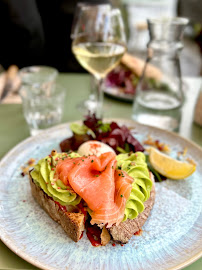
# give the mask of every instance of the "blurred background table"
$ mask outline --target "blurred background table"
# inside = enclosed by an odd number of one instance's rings
[[[0,107],[0,139],[1,143],[0,152],[0,159],[12,148],[17,144],[29,136],[29,130],[24,118],[21,104],[2,104]],[[61,73],[58,78],[58,82],[65,87],[67,92],[65,104],[65,111],[63,119],[63,122],[73,121],[75,120],[82,119],[82,114],[76,110],[76,106],[77,104],[88,97],[90,90],[90,76],[86,74]],[[182,119],[179,133],[180,135],[189,139],[202,146],[202,128],[193,123],[193,114],[196,101],[201,85],[201,78],[183,78],[186,85],[185,93],[186,99],[183,108]],[[132,108],[132,104],[120,101],[107,97],[105,97],[104,104],[104,117],[123,118],[131,119]],[[0,269],[37,269],[37,268],[26,262],[12,252],[0,241]],[[202,269],[202,258],[185,268],[188,270],[198,270]]]

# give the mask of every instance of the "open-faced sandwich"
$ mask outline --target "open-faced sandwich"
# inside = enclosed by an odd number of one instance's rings
[[[154,203],[155,195],[155,188],[152,174],[148,170],[144,155],[141,151],[120,154],[116,155],[114,150],[109,146],[103,143],[96,141],[88,141],[81,145],[77,152],[61,153],[54,151],[48,156],[40,160],[30,173],[30,181],[32,194],[41,207],[56,221],[60,224],[71,239],[77,242],[82,236],[85,228],[89,239],[93,245],[105,245],[109,242],[111,238],[115,241],[122,243],[126,243],[134,234],[139,232],[147,219]]]
[[[82,124],[74,123],[69,126],[73,132],[72,136],[65,139],[60,143],[61,153],[57,153],[54,149],[50,155],[40,160],[29,173],[32,195],[40,205],[53,219],[59,223],[71,239],[76,242],[80,240],[85,229],[88,238],[94,246],[106,245],[111,239],[122,244],[126,244],[134,234],[141,235],[141,229],[148,217],[153,206],[155,198],[155,187],[154,180],[160,182],[167,179],[181,180],[191,175],[196,170],[196,164],[190,160],[177,160],[164,153],[171,151],[168,145],[158,140],[153,140],[150,135],[144,144],[151,147],[146,151],[139,141],[133,135],[133,131],[129,128],[125,126],[119,126],[116,122],[106,123],[92,115],[88,115],[85,119]],[[182,154],[185,157],[185,148]]]
[[[87,115],[82,124],[74,123],[69,126],[73,132],[72,136],[65,139],[60,143],[61,153],[54,151],[48,156],[40,160],[30,172],[30,181],[32,194],[36,200],[47,213],[56,221],[61,225],[70,238],[76,242],[80,240],[85,229],[89,239],[94,246],[102,245],[106,245],[111,239],[122,244],[126,244],[134,234],[141,234],[141,229],[148,217],[153,206],[155,198],[155,187],[154,180],[160,182],[167,179],[181,180],[191,175],[196,170],[196,164],[191,160],[180,160],[180,156],[177,160],[164,153],[171,151],[169,146],[165,143],[152,139],[150,135],[143,143],[150,147],[146,152],[144,147],[134,136],[133,130],[126,126],[121,126],[114,122],[106,123],[92,115]],[[183,151],[182,156],[186,156]]]

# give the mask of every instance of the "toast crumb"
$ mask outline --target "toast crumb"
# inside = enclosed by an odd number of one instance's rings
[[[107,229],[105,228],[107,227],[103,227],[101,235],[101,245],[104,246],[108,244],[111,238],[111,237]]]

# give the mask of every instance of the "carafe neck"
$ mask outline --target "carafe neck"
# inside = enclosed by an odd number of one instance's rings
[[[188,22],[188,19],[184,18],[174,18],[170,19],[148,19],[148,26],[150,38],[150,40],[147,46],[152,50],[155,52],[162,53],[172,52],[172,54],[176,54],[176,52],[181,50],[183,47],[182,38],[183,32]]]

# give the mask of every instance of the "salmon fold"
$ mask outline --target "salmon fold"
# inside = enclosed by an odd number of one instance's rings
[[[123,220],[125,207],[131,192],[134,179],[131,177],[124,171],[116,169],[116,165],[117,163],[115,154],[111,152],[107,152],[98,157],[93,155],[85,157],[69,158],[62,160],[57,164],[55,177],[61,180],[65,185],[69,185],[87,204],[91,211],[91,224],[96,224],[101,227],[105,226],[109,228],[114,224],[118,225]]]

